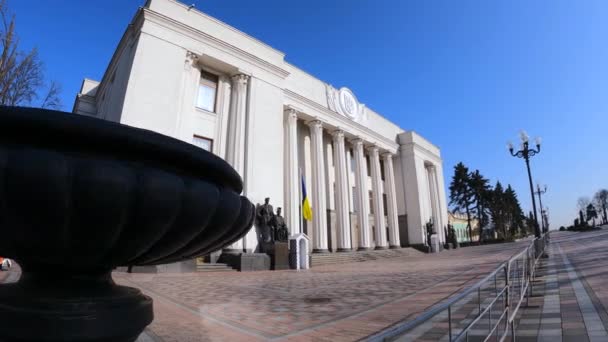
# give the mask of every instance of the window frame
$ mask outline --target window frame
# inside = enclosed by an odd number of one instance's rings
[[[214,144],[214,140],[208,137],[200,135],[194,134],[193,135],[193,139],[192,144],[195,146],[204,150],[205,149],[194,143],[195,138],[196,139],[200,139],[205,140],[209,142],[209,150],[206,150],[211,153],[213,153]]]
[[[220,82],[220,76],[212,72],[202,69],[201,68],[197,91],[196,101],[195,105],[196,109],[211,113],[217,113],[217,102],[219,94]],[[214,95],[213,99],[212,110],[205,108],[199,106],[200,91],[202,86],[214,89]],[[215,82],[209,79],[214,77]],[[204,75],[208,75],[207,79]]]

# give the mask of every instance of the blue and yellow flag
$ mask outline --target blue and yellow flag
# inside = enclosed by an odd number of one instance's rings
[[[312,220],[312,214],[313,216],[312,210],[309,199],[308,200],[305,183],[303,175],[302,175],[301,179],[302,189],[302,214],[304,219],[310,221]]]

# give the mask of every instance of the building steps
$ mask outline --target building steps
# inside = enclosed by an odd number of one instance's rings
[[[425,254],[413,248],[407,247],[405,248],[380,250],[364,251],[343,252],[335,253],[326,253],[322,254],[314,253],[311,256],[311,267],[332,264],[343,263],[360,262],[393,258],[399,257],[416,256],[423,255]]]
[[[199,272],[234,272],[238,271],[234,269],[228,265],[223,263],[206,263],[202,264],[197,264],[196,267],[196,271]]]

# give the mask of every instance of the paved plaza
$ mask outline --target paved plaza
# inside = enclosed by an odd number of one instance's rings
[[[148,335],[163,341],[251,341],[274,340],[313,341],[348,341],[361,339],[396,323],[413,318],[428,308],[475,282],[529,243],[524,242],[463,248],[432,255],[420,254],[416,256],[347,264],[326,265],[307,271],[285,271],[238,273],[170,274],[136,274],[114,273],[115,280],[122,284],[141,288],[155,300],[155,320],[148,330]]]
[[[140,340],[145,342],[156,341],[350,341],[363,339],[390,326],[411,320],[435,304],[439,303],[481,279],[499,264],[529,244],[530,240],[513,243],[489,245],[453,250],[431,255],[421,254],[413,256],[356,263],[321,266],[308,271],[236,272],[161,274],[131,274],[116,272],[113,276],[118,283],[139,288],[154,299],[155,319]],[[528,307],[522,307],[517,323],[517,341],[608,341],[608,265],[608,229],[590,232],[553,232],[547,252],[549,258],[542,259]],[[431,330],[419,334],[418,341],[448,340],[446,335],[434,334]],[[18,280],[18,266],[9,272],[0,272],[0,282],[10,282]]]

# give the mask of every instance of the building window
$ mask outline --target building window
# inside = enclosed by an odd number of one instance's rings
[[[385,167],[384,162],[381,162],[380,165],[381,180],[385,181]]]
[[[194,134],[192,143],[196,146],[210,152],[212,152],[213,144],[213,140],[211,139],[200,136],[195,135]]]
[[[216,99],[217,95],[218,83],[218,76],[212,74],[205,71],[201,71],[201,76],[198,93],[197,102],[196,106],[201,109],[211,112],[215,112]]]
[[[354,187],[352,187],[352,191],[353,205],[353,212],[358,212],[359,209],[358,208],[359,205],[357,201],[357,197],[356,188]]]
[[[374,214],[374,210],[373,195],[372,191],[369,191],[369,202],[370,214],[372,215]]]
[[[350,168],[351,172],[355,172],[355,157],[353,153],[353,150],[350,150]]]

